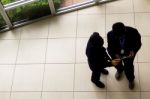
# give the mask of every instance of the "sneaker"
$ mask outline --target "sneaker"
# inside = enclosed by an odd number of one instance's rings
[[[101,88],[105,88],[104,82],[103,84],[101,81],[92,81],[97,87]]]
[[[129,82],[129,87],[131,90],[134,89],[135,84],[133,80],[132,82]]]
[[[102,72],[102,74],[108,75],[109,73],[107,69],[103,69]]]
[[[122,73],[120,73],[117,71],[115,75],[116,80],[120,80],[122,76]]]

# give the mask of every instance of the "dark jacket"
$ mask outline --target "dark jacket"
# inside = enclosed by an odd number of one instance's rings
[[[139,49],[140,49],[141,45],[141,37],[138,31],[137,30],[137,29],[130,27],[126,26],[125,29],[124,35],[125,37],[124,46],[125,54],[128,55],[130,51],[134,51],[136,54]],[[120,42],[118,37],[113,31],[109,31],[111,32],[108,32],[107,37],[108,44],[108,48],[107,49],[110,55],[113,56],[116,54],[120,54],[121,50]]]
[[[111,65],[110,62],[106,61],[111,59],[109,58],[108,54],[107,56],[106,50],[103,46],[104,42],[101,36],[98,36],[100,35],[96,32],[94,32],[91,36],[87,44],[86,51],[86,57],[87,55],[89,65],[91,70],[96,71],[96,70],[100,70],[106,67],[106,66],[110,66]]]

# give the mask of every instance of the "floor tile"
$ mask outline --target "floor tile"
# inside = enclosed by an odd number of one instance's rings
[[[126,13],[133,12],[133,5],[132,0],[117,0],[106,4],[106,13]]]
[[[150,92],[141,92],[141,99],[149,99],[150,96]]]
[[[73,87],[74,75],[74,64],[47,64],[45,68],[44,82],[43,86],[43,90],[46,91],[73,91]]]
[[[70,37],[76,37],[76,29],[77,19],[77,15],[72,14],[70,15],[61,15],[51,18],[49,25],[50,25],[49,28],[49,38],[55,38]]]
[[[150,6],[150,1],[148,0],[133,0],[134,2],[134,11],[137,12],[150,12],[150,7],[149,4]]]
[[[106,33],[110,31],[111,29],[112,31],[112,25],[117,22],[121,22],[125,24],[123,25],[134,27],[134,15],[132,14],[106,14]]]
[[[138,61],[138,53],[137,53],[134,60],[134,63],[137,63]]]
[[[138,92],[108,92],[107,95],[107,99],[140,99],[140,93]]]
[[[104,42],[103,46],[107,49],[108,44],[107,43],[107,37],[103,37]],[[106,49],[106,51],[107,51],[107,50]]]
[[[74,99],[106,99],[106,92],[75,92],[74,95]]]
[[[23,27],[22,28],[21,35],[21,39],[26,39],[41,38],[47,38],[49,30],[48,32],[48,27],[49,29],[48,25],[49,19],[44,19],[46,20],[43,20],[33,23],[29,25],[27,25]]]
[[[91,70],[89,68],[88,64],[76,64],[75,67],[75,91],[106,91],[106,88],[102,89],[95,86],[96,85],[92,83],[91,80]],[[106,76],[102,75],[101,78],[100,78],[103,83],[106,84]]]
[[[150,91],[150,78],[148,77],[149,73],[150,66],[149,68],[150,64],[150,63],[139,63],[139,69],[140,77],[141,91]]]
[[[107,90],[110,91],[130,91],[132,90],[129,89],[128,85],[128,81],[124,73],[123,76],[121,80],[119,81],[118,82],[115,78],[116,69],[113,67],[109,68],[108,67],[109,73],[109,75],[107,77]],[[131,91],[135,91],[139,91],[140,89],[139,79],[138,68],[138,64],[135,63],[134,69],[135,71],[134,75],[135,73],[135,88]]]
[[[0,65],[0,91],[11,91],[12,80],[14,79],[12,79],[13,77],[14,65]],[[2,98],[1,97],[1,99],[2,99]]]
[[[93,14],[91,15],[78,15],[78,19],[77,32],[77,37],[88,37],[94,32],[99,32],[102,37],[106,36],[105,35],[105,15],[101,15]]]
[[[78,63],[87,62],[86,52],[86,48],[87,44],[89,38],[77,38],[77,39],[76,43],[77,41],[76,46],[76,63]]]
[[[41,91],[42,89],[43,71],[44,73],[44,65],[40,64],[34,64],[30,65],[17,65],[16,67],[14,79],[13,84],[13,89],[11,90],[16,91]]]
[[[141,48],[138,53],[138,62],[150,62],[150,55],[148,54],[150,51],[149,43],[150,41],[150,37],[142,37],[142,44]]]
[[[48,45],[46,59],[46,63],[74,63],[75,61],[75,39],[74,39],[68,38],[70,39],[49,39],[48,41]]]
[[[150,17],[150,13],[136,13],[135,16],[135,22],[136,26],[139,31],[139,33],[143,36],[150,36],[149,31],[149,27],[148,27],[150,24],[150,19],[149,21]]]
[[[18,64],[23,63],[44,63],[45,61],[46,46],[47,40],[45,39],[38,39],[34,40],[21,40],[20,42],[19,51],[17,59],[17,64],[20,63]]]
[[[41,93],[39,92],[15,92],[11,94],[11,98],[9,99],[41,99]]]
[[[78,15],[83,14],[105,14],[105,4],[103,4],[94,6],[84,9],[78,10]]]
[[[20,35],[21,29],[20,28],[16,28],[16,29],[11,30],[1,33],[0,34],[0,39],[20,39]]]
[[[0,93],[0,99],[9,99],[10,95],[10,93]]]
[[[42,99],[73,99],[73,92],[44,92],[42,95]]]
[[[0,64],[15,64],[16,60],[17,53],[19,41],[17,40],[0,40]]]

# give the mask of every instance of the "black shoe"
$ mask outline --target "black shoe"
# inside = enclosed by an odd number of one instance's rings
[[[100,81],[92,81],[97,87],[101,88],[105,88],[105,85]]]
[[[104,69],[100,72],[102,72],[102,74],[108,75],[109,73],[107,69]]]
[[[122,73],[120,73],[117,71],[115,75],[116,80],[120,80],[122,76]]]
[[[135,84],[133,80],[132,82],[129,82],[129,87],[131,90],[134,89]]]

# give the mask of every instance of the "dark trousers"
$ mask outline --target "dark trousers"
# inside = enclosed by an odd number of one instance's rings
[[[100,81],[100,78],[101,74],[105,67],[108,67],[104,65],[106,65],[106,64],[102,62],[101,64],[94,64],[90,63],[89,59],[88,62],[90,68],[92,72],[91,79],[91,81],[96,82]],[[104,67],[99,67],[102,66]]]
[[[92,80],[94,82],[98,82],[100,80],[101,72],[102,71],[92,71],[91,81]]]
[[[134,66],[133,62],[135,57],[131,58],[128,58],[123,60],[123,65],[121,61],[120,63],[121,64],[119,64],[115,67],[119,73],[123,72],[124,71],[127,78],[129,82],[132,82],[134,79],[135,78],[134,73]]]

